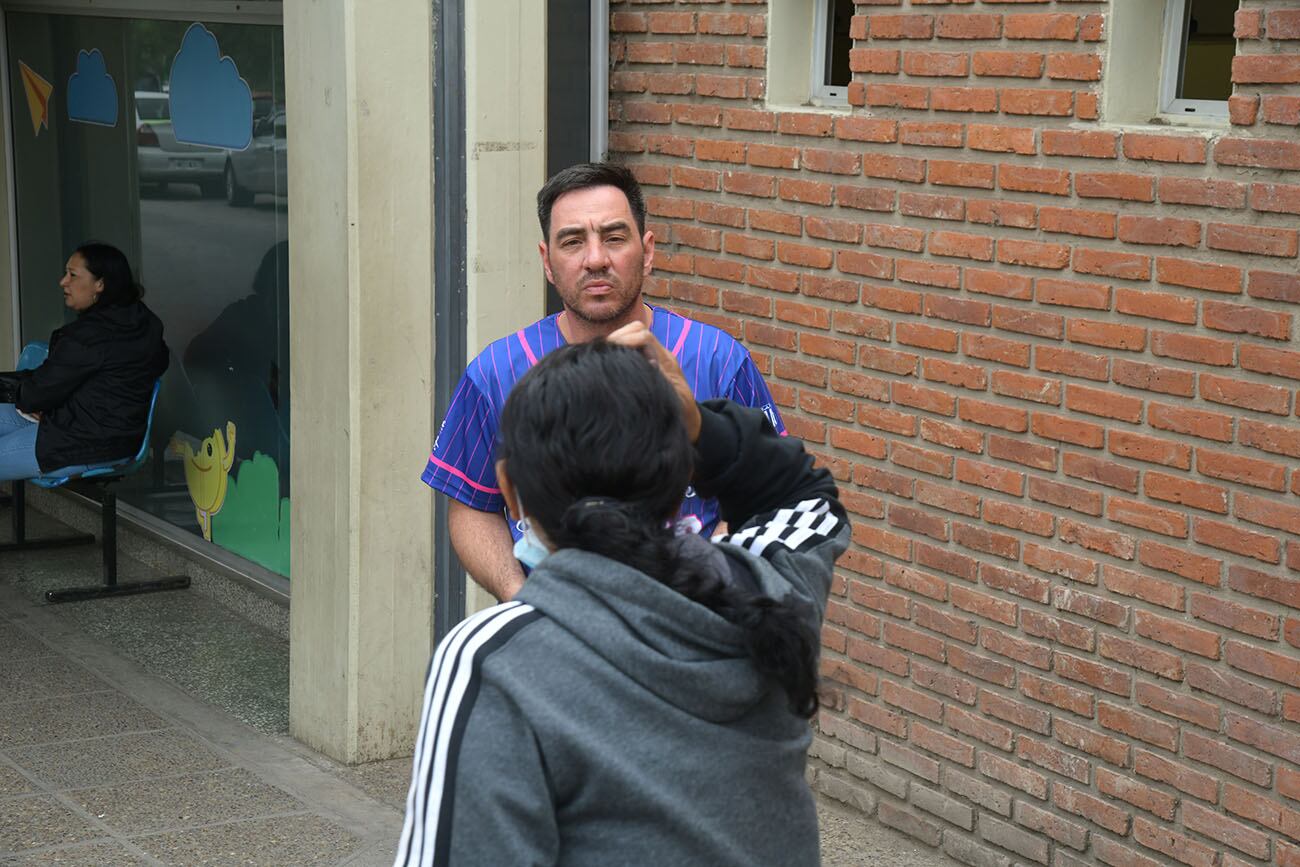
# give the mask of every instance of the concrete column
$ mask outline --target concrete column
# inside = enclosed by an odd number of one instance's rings
[[[432,645],[432,498],[418,477],[433,439],[432,23],[429,0],[315,2],[290,0],[284,4],[287,98],[291,121],[289,166],[292,389],[292,577],[290,672],[290,730],[296,738],[340,760],[355,763],[410,753],[418,720],[423,675]]]
[[[495,0],[489,3],[466,3],[467,258],[470,265],[467,276],[467,345],[471,358],[493,341],[539,319],[545,313],[545,280],[536,248],[540,235],[534,198],[546,178],[546,3],[535,0]],[[474,612],[495,603],[491,595],[467,579],[466,611]]]

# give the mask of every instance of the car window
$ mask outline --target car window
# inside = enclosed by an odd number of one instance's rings
[[[136,104],[137,113],[142,121],[169,120],[169,102],[166,98],[150,97],[141,98],[137,97]]]

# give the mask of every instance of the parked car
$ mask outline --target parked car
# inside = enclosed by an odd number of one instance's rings
[[[168,93],[154,91],[134,91],[138,177],[141,184],[163,189],[170,183],[196,183],[205,196],[220,196],[224,191],[224,169],[226,161],[226,151],[220,148],[177,142],[171,120]]]
[[[255,194],[262,193],[284,196],[287,191],[287,128],[285,111],[280,107],[254,121],[252,140],[248,148],[239,151],[227,150],[224,171],[224,188],[227,202],[232,206],[244,206],[252,203]]]

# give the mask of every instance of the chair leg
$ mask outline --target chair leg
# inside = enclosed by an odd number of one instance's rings
[[[46,591],[45,597],[47,602],[53,604],[140,594],[189,588],[191,581],[188,576],[174,576],[153,580],[122,583],[117,582],[117,503],[115,491],[110,487],[104,487],[101,506],[103,584],[96,586]]]
[[[96,541],[93,534],[83,533],[38,539],[27,539],[26,535],[25,482],[14,480],[12,489],[13,513],[11,517],[13,529],[14,541],[0,544],[0,553],[11,551],[48,549],[92,544]]]

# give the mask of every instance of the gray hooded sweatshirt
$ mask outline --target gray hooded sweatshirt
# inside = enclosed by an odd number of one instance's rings
[[[753,666],[741,627],[630,566],[589,552],[569,548],[554,552],[531,574],[517,599],[470,617],[440,643],[431,666],[397,865],[600,865],[702,865],[818,865],[817,818],[804,773],[810,731],[808,721],[791,712],[785,689]],[[814,636],[819,633],[834,560],[847,546],[848,525],[828,472],[815,469],[798,440],[778,438],[760,413],[723,400],[701,405],[703,421],[696,459],[695,485],[702,495],[718,497],[724,518],[736,532],[717,544],[692,535],[678,540],[683,555],[704,559],[722,574],[776,599],[797,599]]]

